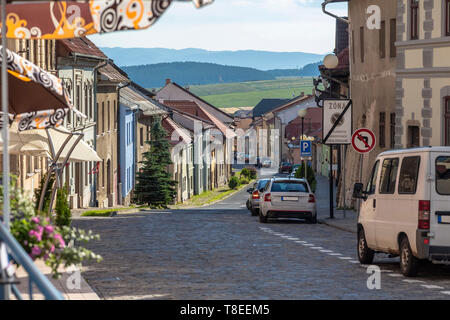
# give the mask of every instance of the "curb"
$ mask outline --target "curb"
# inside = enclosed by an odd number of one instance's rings
[[[331,227],[344,231],[356,234],[357,232],[355,230],[345,227],[339,226],[335,224],[331,223],[324,219],[318,219],[318,223],[326,225],[330,227]]]

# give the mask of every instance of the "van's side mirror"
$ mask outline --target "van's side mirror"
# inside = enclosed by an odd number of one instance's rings
[[[251,194],[252,192],[253,194],[253,188],[249,188],[248,190],[247,188],[247,193]]]
[[[366,200],[367,198],[363,191],[364,186],[363,185],[362,183],[355,183],[353,191],[353,193],[352,197],[358,199],[362,199]]]

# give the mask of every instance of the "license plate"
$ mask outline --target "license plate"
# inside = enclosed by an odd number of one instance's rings
[[[450,216],[439,215],[438,217],[438,221],[439,223],[450,224]]]
[[[298,197],[282,197],[282,199],[280,200],[285,201],[298,201]]]

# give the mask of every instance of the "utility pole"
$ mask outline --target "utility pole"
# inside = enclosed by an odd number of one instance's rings
[[[330,154],[329,159],[330,163],[329,170],[329,196],[330,202],[329,204],[330,214],[329,218],[332,219],[334,218],[334,208],[333,201],[334,203],[333,188],[334,188],[333,183],[333,169],[332,171],[333,165],[333,145],[330,145]]]

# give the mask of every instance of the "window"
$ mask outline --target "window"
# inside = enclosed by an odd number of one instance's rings
[[[364,57],[365,53],[364,48],[364,27],[360,27],[360,54],[361,62],[364,63]]]
[[[450,36],[450,0],[445,0],[445,14],[446,32],[446,36]]]
[[[385,159],[383,162],[381,173],[379,194],[393,194],[395,191],[395,187],[398,168],[399,158],[393,159]]]
[[[390,22],[390,57],[396,57],[396,48],[395,44],[397,35],[396,24],[396,19],[391,19]]]
[[[395,119],[396,115],[395,113],[391,113],[390,116],[390,148],[394,148],[395,146]]]
[[[380,148],[384,148],[385,146],[385,112],[380,112],[379,127],[379,144]]]
[[[418,126],[408,126],[408,143],[407,147],[410,148],[415,147],[419,147],[420,145],[420,138],[419,133],[420,131]]]
[[[417,182],[420,163],[420,156],[414,157],[405,157],[402,162],[400,174],[399,179],[398,194],[415,194],[416,192]]]
[[[436,159],[436,192],[442,195],[450,195],[450,156],[441,156]]]
[[[140,146],[143,147],[144,145],[144,140],[143,127],[141,127],[140,130]]]
[[[379,33],[379,54],[381,59],[384,59],[386,55],[386,30],[385,21],[381,21]]]
[[[372,170],[371,178],[370,179],[368,185],[367,183],[366,191],[368,195],[374,194],[376,189],[376,181],[378,173],[379,161],[376,161]]]
[[[102,111],[101,115],[102,119],[102,132],[101,130],[102,134],[105,130],[105,111],[104,100],[102,103]]]
[[[352,59],[354,64],[356,62],[355,55],[355,39],[354,30],[352,30]]]
[[[306,184],[302,182],[284,181],[276,181],[272,183],[271,192],[309,192]]]
[[[111,111],[110,106],[110,102],[108,99],[107,104],[107,117],[108,127],[108,131],[110,131],[110,115]]]
[[[117,113],[116,104],[116,100],[114,100],[113,105],[114,111],[113,109],[114,113],[113,117],[114,121],[114,129],[117,129],[117,116],[116,111]]]
[[[419,15],[419,0],[409,0],[411,1],[410,16],[411,35],[410,36],[411,40],[417,40],[419,37],[419,25],[418,21]]]
[[[450,146],[450,96],[444,98],[444,119],[445,137],[445,146]]]

